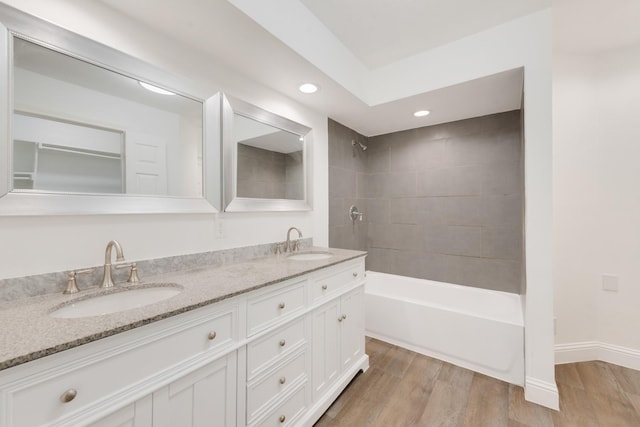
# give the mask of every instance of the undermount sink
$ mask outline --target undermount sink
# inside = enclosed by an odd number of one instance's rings
[[[126,289],[90,297],[69,303],[66,303],[53,311],[49,315],[55,318],[75,318],[104,315],[141,307],[161,301],[172,297],[180,293],[183,289],[179,284],[150,284],[140,288]]]
[[[309,261],[325,259],[333,257],[332,253],[324,251],[312,251],[308,252],[295,253],[286,257],[291,260],[304,261]]]

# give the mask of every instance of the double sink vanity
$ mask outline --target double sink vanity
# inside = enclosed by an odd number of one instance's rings
[[[56,278],[33,286],[32,276],[0,279],[0,385],[0,427],[69,426],[311,426],[369,360],[364,351],[364,252],[309,247],[297,252],[288,235],[285,249],[277,245],[252,257],[233,258],[241,248],[228,248],[233,262],[214,262],[213,252],[175,256],[177,264],[158,272],[156,260],[111,266],[111,249],[122,250],[114,241],[107,246],[103,279],[94,284],[95,268],[72,271],[64,294],[61,272],[41,275]],[[198,248],[213,246],[211,240],[225,238],[221,220],[242,211],[260,220],[259,213],[270,212],[266,222],[273,225],[276,212],[302,212],[298,217],[310,223],[314,187],[310,170],[316,130],[221,92],[208,93],[218,82],[194,82],[46,21],[0,3],[0,107],[0,218],[28,218],[39,225],[56,216],[199,214],[216,223],[193,238]],[[111,279],[112,266],[130,268],[130,282]],[[129,239],[145,238],[145,233],[126,233]],[[59,242],[47,242],[43,245],[58,249]],[[256,241],[268,241],[267,234],[255,237]]]
[[[51,294],[4,303],[0,308],[3,335],[0,353],[0,426],[148,426],[257,426],[312,425],[358,372],[368,368],[368,358],[364,351],[364,253],[349,250],[310,248],[295,252],[268,256],[220,266],[208,266],[149,277],[135,284],[119,284],[110,289],[90,288],[71,295]]]

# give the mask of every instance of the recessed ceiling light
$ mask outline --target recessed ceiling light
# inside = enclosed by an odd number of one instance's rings
[[[299,86],[299,90],[303,93],[310,94],[314,93],[318,90],[318,86],[312,83],[305,83]]]
[[[430,111],[426,110],[420,110],[415,112],[414,111],[414,116],[417,117],[422,117],[426,116],[430,114]]]
[[[139,81],[138,83],[144,88],[152,92],[164,95],[175,95],[175,93],[169,91],[150,84],[145,82]]]

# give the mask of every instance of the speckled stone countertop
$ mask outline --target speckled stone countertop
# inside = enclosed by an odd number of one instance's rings
[[[285,255],[275,255],[217,267],[206,266],[194,269],[169,273],[146,278],[139,285],[116,285],[116,289],[108,291],[92,288],[73,295],[49,294],[0,304],[0,370],[5,369],[169,317],[228,298],[305,274],[326,267],[364,256],[365,252],[328,248],[310,248],[303,251],[329,251],[334,255],[330,258],[310,261],[289,260]],[[131,287],[140,287],[153,283],[176,283],[183,287],[183,291],[174,297],[135,309],[97,316],[69,319],[50,317],[49,313],[74,300],[84,299],[98,294],[116,291]]]

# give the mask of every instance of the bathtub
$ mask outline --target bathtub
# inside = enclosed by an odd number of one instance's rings
[[[514,294],[368,271],[365,289],[365,321],[366,335],[432,357],[520,386],[524,385],[524,329],[521,296]]]

